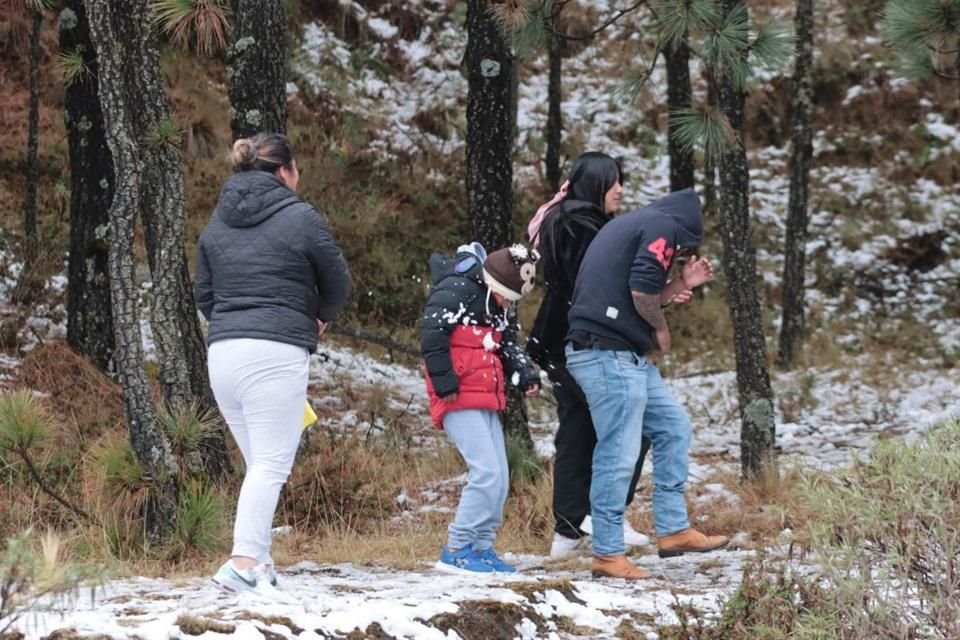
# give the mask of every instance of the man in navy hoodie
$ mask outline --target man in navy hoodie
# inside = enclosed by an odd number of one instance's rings
[[[653,510],[660,557],[715,550],[727,545],[728,537],[707,536],[689,526],[685,498],[691,425],[689,417],[666,386],[656,366],[646,356],[656,349],[665,355],[671,347],[671,337],[663,309],[676,295],[683,295],[713,278],[713,267],[706,258],[691,257],[683,267],[681,276],[668,281],[669,270],[677,256],[692,255],[704,237],[700,200],[693,190],[687,189],[669,195],[645,207],[611,220],[600,230],[584,256],[575,284],[565,351],[567,367],[587,397],[597,437],[590,494],[593,528],[593,574],[639,580],[650,575],[627,561],[622,531],[626,494],[640,452],[642,435],[651,439],[653,455]]]

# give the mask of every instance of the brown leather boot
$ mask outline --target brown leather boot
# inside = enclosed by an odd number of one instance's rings
[[[707,536],[693,528],[689,528],[657,539],[659,557],[664,558],[679,556],[685,553],[700,553],[712,551],[725,547],[729,541],[729,537],[723,536]]]
[[[652,574],[635,566],[627,559],[625,554],[610,556],[593,556],[592,565],[592,573],[594,577],[607,577],[620,578],[628,580],[637,580],[649,578]]]

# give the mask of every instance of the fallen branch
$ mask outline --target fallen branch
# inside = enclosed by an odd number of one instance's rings
[[[409,345],[401,343],[392,339],[366,330],[335,324],[331,324],[328,331],[336,335],[344,336],[379,345],[392,351],[396,351],[405,355],[418,359],[423,358],[419,350]]]

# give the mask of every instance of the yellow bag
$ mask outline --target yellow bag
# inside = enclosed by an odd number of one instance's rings
[[[305,407],[304,415],[303,420],[302,430],[305,430],[316,421],[318,417],[311,405],[307,400]]]

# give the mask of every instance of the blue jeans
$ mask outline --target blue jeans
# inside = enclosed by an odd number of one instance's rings
[[[566,350],[567,367],[586,395],[597,437],[593,458],[593,476],[590,492],[594,554],[600,556],[624,554],[623,523],[626,495],[639,455],[643,435],[651,440],[653,455],[653,501],[654,523],[657,536],[663,536],[689,528],[685,497],[685,485],[688,473],[688,451],[692,430],[689,418],[665,384],[657,368],[646,359],[631,352],[591,349],[575,351],[568,346]]]
[[[502,522],[503,510],[509,487],[509,473],[502,427],[496,412],[485,410],[456,410],[446,413],[443,419],[444,430],[457,447],[468,467],[468,482],[462,493],[454,520],[448,527],[448,548],[456,550],[472,543],[475,550],[481,551],[492,547],[497,528]]]

